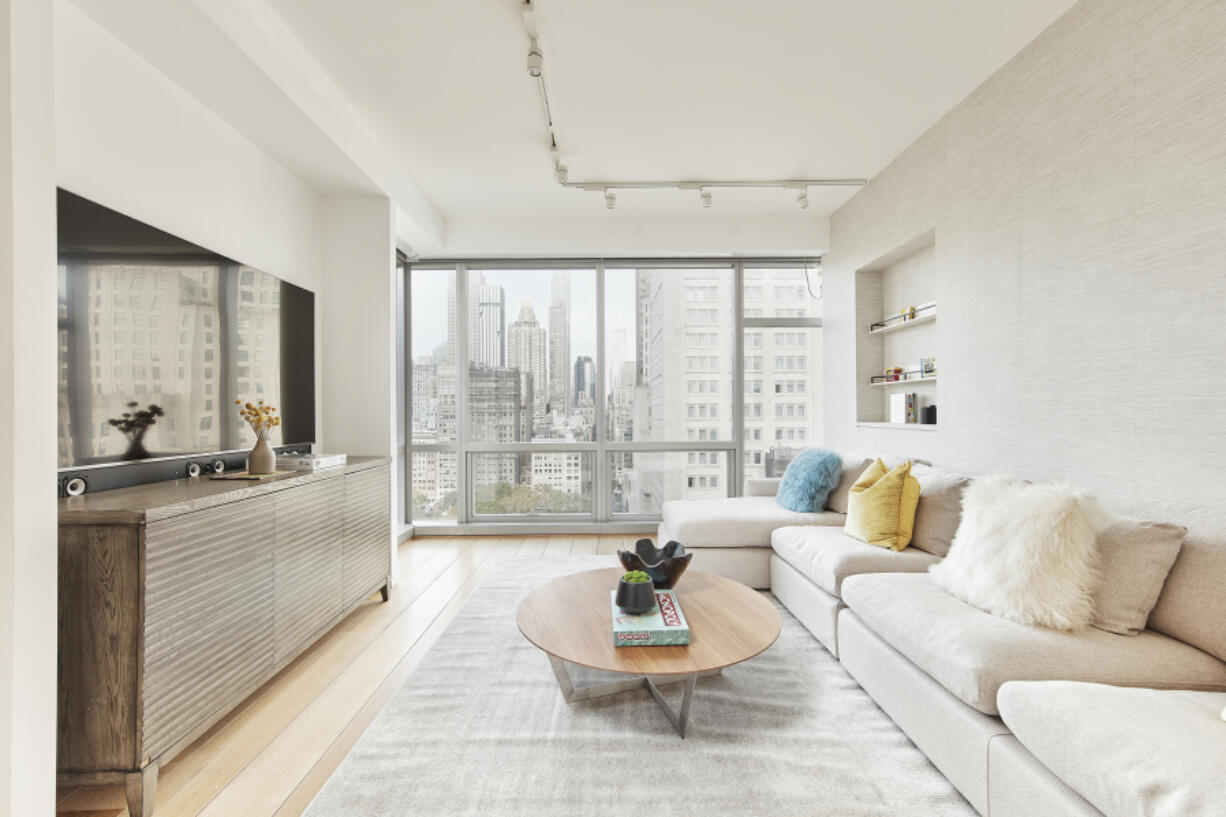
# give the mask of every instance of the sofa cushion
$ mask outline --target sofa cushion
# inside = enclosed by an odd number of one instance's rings
[[[889,471],[879,458],[864,473],[851,489],[845,530],[847,534],[870,544],[895,550],[901,550],[910,544],[920,489],[918,482],[910,475],[911,463],[907,461]]]
[[[1133,686],[1226,690],[1226,664],[1198,649],[1158,633],[1146,631],[1131,639],[1091,628],[1071,633],[1021,624],[982,611],[953,597],[937,586],[927,574],[875,574],[848,577],[842,584],[842,600],[880,637],[967,704],[987,714],[997,714],[996,694],[1002,683],[1014,680],[1079,680]]]
[[[921,491],[916,514],[911,546],[942,557],[948,553],[961,518],[963,489],[968,485],[971,479],[968,475],[923,465],[917,464],[912,467],[911,475],[919,482]]]
[[[847,512],[850,489],[855,484],[866,469],[873,463],[872,459],[857,457],[853,459],[844,458],[839,483],[831,490],[826,502],[826,509],[844,514]]]
[[[989,475],[975,479],[964,491],[962,520],[949,555],[931,571],[935,582],[952,594],[984,611],[1027,625],[1033,624],[1070,631],[1086,628],[1093,616],[1093,592],[1098,583],[1096,538],[1099,531],[1108,526],[1113,519],[1087,495],[1063,485],[1025,483],[1003,475]]]
[[[1226,725],[1217,719],[1217,711],[1226,704],[1226,693],[1165,691],[1054,681],[1050,682],[1016,682],[1005,684],[999,693],[1000,715],[1018,739],[1038,760],[1108,817],[1178,817],[1226,814]]]
[[[778,556],[819,587],[837,597],[840,593],[843,580],[849,576],[867,573],[892,572],[924,572],[931,565],[939,561],[937,557],[911,546],[899,552],[870,545],[848,536],[838,527],[781,527],[773,532],[771,539],[773,549]]]
[[[662,524],[670,535],[687,547],[769,547],[771,532],[778,527],[802,525],[830,525],[842,527],[845,515],[830,512],[804,513],[789,511],[779,506],[773,497],[738,497],[725,499],[665,501],[662,508]]]
[[[1135,635],[1145,628],[1150,613],[1157,600],[1187,532],[1185,527],[1167,523],[1122,521],[1099,533],[1097,543],[1102,580],[1095,593],[1093,626],[1122,635]]]
[[[1221,625],[1226,619],[1226,569],[1226,510],[1188,504],[1159,501],[1144,501],[1107,495],[1099,499],[1111,511],[1124,517],[1174,523],[1186,527],[1188,533],[1149,618],[1149,629],[1169,635],[1199,648],[1226,662],[1226,627]]]
[[[805,450],[794,456],[788,465],[777,490],[776,499],[779,505],[786,509],[799,512],[819,512],[824,511],[829,492],[837,486],[840,479],[842,462],[838,454],[824,449],[814,448]]]

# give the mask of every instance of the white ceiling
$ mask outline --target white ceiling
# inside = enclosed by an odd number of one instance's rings
[[[546,71],[564,161],[573,180],[716,178],[871,177],[1071,5],[1075,0],[751,0],[535,0]],[[528,43],[518,0],[266,0],[446,219],[694,217],[702,212],[695,192],[620,192],[618,210],[606,215],[600,194],[563,189],[554,182],[537,88],[524,69]],[[716,190],[712,215],[797,213],[793,194],[784,191]],[[809,215],[818,220],[838,208],[855,190],[811,190]]]

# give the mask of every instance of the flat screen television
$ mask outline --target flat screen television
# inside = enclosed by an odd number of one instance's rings
[[[254,435],[237,414],[235,401],[264,401],[278,409],[283,421],[270,440],[274,446],[308,447],[315,437],[314,297],[311,292],[61,189],[58,193],[58,463],[61,471],[243,451],[254,445]]]

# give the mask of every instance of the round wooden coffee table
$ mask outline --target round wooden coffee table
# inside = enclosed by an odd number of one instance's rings
[[[523,636],[547,654],[567,704],[645,686],[683,739],[697,676],[717,673],[723,668],[755,657],[774,643],[780,633],[781,621],[776,609],[765,597],[744,585],[726,578],[695,571],[686,572],[674,590],[691,631],[691,643],[683,646],[613,646],[610,595],[624,571],[618,567],[578,573],[555,579],[531,592],[519,605],[516,622]],[[579,688],[572,684],[564,662],[635,677],[622,681]],[[685,683],[681,710],[675,714],[663,699],[657,685],[672,681]]]

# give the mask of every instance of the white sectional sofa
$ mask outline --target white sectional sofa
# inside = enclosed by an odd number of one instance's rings
[[[1143,633],[1129,637],[1094,629],[1072,634],[1018,624],[972,608],[935,585],[925,571],[947,553],[959,520],[961,490],[969,476],[918,465],[913,469],[922,489],[912,546],[898,553],[873,547],[843,535],[841,512],[815,513],[801,525],[779,524],[768,532],[770,548],[761,543],[772,512],[755,496],[732,512],[754,521],[740,529],[750,541],[738,559],[727,509],[718,503],[666,503],[661,532],[695,549],[695,565],[762,587],[761,560],[768,562],[767,586],[826,647],[981,814],[1002,817],[1110,817],[1226,815],[1226,726],[1213,713],[1226,704],[1226,512],[1192,506],[1100,498],[1118,516],[1180,524],[1190,531]]]

